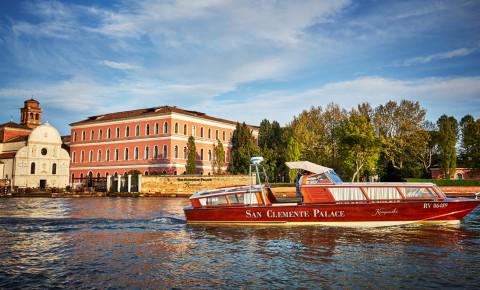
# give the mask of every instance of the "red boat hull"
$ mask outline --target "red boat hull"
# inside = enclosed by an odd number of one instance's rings
[[[457,223],[480,204],[480,200],[468,199],[448,199],[444,201],[409,201],[394,203],[368,203],[346,204],[324,204],[288,205],[277,204],[273,206],[215,207],[204,207],[198,208],[188,207],[184,209],[188,224],[242,224],[265,225],[271,224],[296,225],[312,225],[349,226],[372,227],[419,223],[438,222]]]

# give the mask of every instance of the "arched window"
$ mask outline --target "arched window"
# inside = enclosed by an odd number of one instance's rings
[[[107,149],[106,154],[106,161],[110,161],[110,151],[111,150]]]
[[[461,180],[463,179],[463,177],[462,173],[457,173],[456,175],[456,179]]]
[[[35,120],[39,120],[40,116],[39,118],[40,115],[38,113],[36,114],[35,115]]]
[[[98,150],[97,155],[97,162],[101,162],[102,160],[102,151],[100,150]]]
[[[117,127],[116,130],[116,138],[120,138],[120,128]]]
[[[192,136],[195,137],[196,135],[196,127],[194,126],[192,126]]]
[[[145,135],[150,135],[150,125],[148,124],[146,124],[145,131]]]
[[[135,136],[139,136],[140,134],[140,126],[138,125],[136,125],[135,130]]]
[[[129,137],[130,135],[130,130],[129,126],[126,126],[125,131],[125,137]]]
[[[57,170],[57,166],[56,163],[53,163],[52,168],[52,174],[55,175]]]
[[[174,171],[174,175],[177,175],[177,171]]]
[[[156,144],[154,147],[154,152],[153,157],[154,159],[158,159],[158,152],[159,154],[158,150],[158,146]]]
[[[203,159],[204,155],[204,153],[203,155],[204,151],[202,148],[200,151],[200,160],[202,160],[203,162],[204,158]]]
[[[30,174],[35,174],[35,164],[33,161],[31,164],[31,169],[30,167],[31,171],[30,169]]]
[[[98,138],[100,141],[103,137],[103,131],[104,130],[100,129],[98,134]]]
[[[90,136],[90,140],[93,140],[94,138],[94,130],[91,130]]]
[[[139,151],[138,147],[135,147],[134,150],[134,159],[137,160],[139,159]]]
[[[115,160],[118,161],[119,159],[119,149],[115,149]]]
[[[109,173],[107,171],[105,174],[105,177],[108,177],[109,175]]]
[[[74,142],[77,141],[77,134],[75,131],[73,134],[73,140]]]
[[[204,129],[202,126],[200,129],[200,137],[203,138],[204,136]]]
[[[185,135],[187,135],[188,131],[188,127],[187,124],[184,124],[184,128],[183,133]]]
[[[149,148],[147,145],[145,148],[144,159],[148,160],[149,158]]]
[[[81,151],[80,154],[80,162],[83,163],[84,161],[84,151]]]
[[[225,131],[222,131],[222,137],[223,141],[225,141],[226,137]]]
[[[72,172],[71,179],[72,184],[73,183],[75,178],[75,174],[73,173]]]
[[[208,150],[208,161],[211,161],[212,159],[212,154],[211,150]]]
[[[159,124],[157,123],[155,123],[154,130],[154,134],[158,135],[159,133]]]
[[[125,151],[124,158],[125,156],[124,160],[128,160],[129,158],[129,152],[128,148],[125,148]]]
[[[187,158],[187,147],[184,147],[183,150],[183,159],[186,160]]]
[[[84,180],[83,179],[83,173],[81,173],[80,176],[80,181]]]
[[[75,163],[76,161],[76,152],[72,152],[72,163]]]
[[[211,128],[209,128],[208,131],[208,139],[211,139]]]
[[[145,176],[148,176],[149,174],[148,170],[147,172],[146,170],[144,173]]]
[[[219,132],[217,129],[216,132],[215,136],[216,140],[219,140]]]
[[[93,162],[93,152],[91,149],[89,152],[89,162]]]
[[[107,130],[107,137],[106,135],[107,139],[109,139],[111,138],[111,130],[109,127]]]
[[[166,122],[164,122],[163,127],[163,132],[164,134],[168,134],[168,123]]]
[[[99,172],[97,174],[97,178],[98,180],[101,176]]]
[[[163,154],[162,158],[165,159],[169,158],[168,157],[168,149],[167,145],[163,145]]]
[[[86,135],[85,131],[82,131],[82,141],[85,141],[86,139]]]
[[[177,133],[178,135],[178,128],[179,130],[178,125],[179,127],[178,123],[175,123],[174,131],[176,135]]]
[[[178,147],[179,146],[175,145],[174,150],[174,158],[177,159],[178,159]]]

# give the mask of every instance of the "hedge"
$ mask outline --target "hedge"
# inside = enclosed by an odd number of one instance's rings
[[[451,180],[442,179],[423,179],[407,178],[406,181],[409,182],[424,182],[433,183],[439,186],[480,186],[480,180],[456,180],[450,179]]]

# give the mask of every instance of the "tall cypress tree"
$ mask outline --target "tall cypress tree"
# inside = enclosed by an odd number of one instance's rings
[[[195,140],[193,136],[190,136],[188,140],[187,148],[187,152],[188,156],[187,155],[186,173],[189,174],[196,174],[196,151]]]
[[[439,136],[439,142],[441,165],[443,173],[445,179],[450,179],[450,171],[455,170],[456,166],[456,146],[458,131],[458,127],[456,119],[453,117],[449,117],[445,115],[442,115],[437,122],[439,129],[438,138]]]

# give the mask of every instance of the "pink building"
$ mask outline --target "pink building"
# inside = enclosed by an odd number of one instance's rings
[[[480,179],[480,169],[470,168],[456,168],[456,170],[452,172],[450,178],[459,180],[466,179]],[[433,179],[442,179],[443,177],[443,173],[441,169],[442,168],[432,168],[430,169],[432,176]]]

